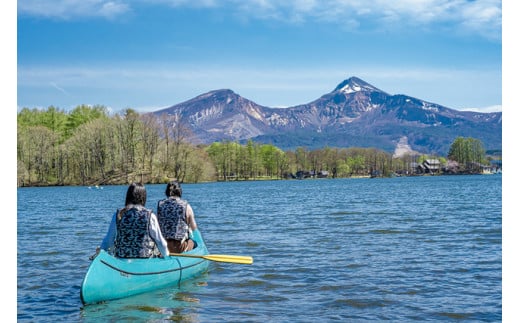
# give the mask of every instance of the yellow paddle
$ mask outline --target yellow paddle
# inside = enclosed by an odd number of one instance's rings
[[[190,257],[193,258],[200,258],[213,261],[222,262],[242,264],[252,264],[253,262],[253,258],[249,256],[245,256],[223,255],[217,255],[219,254],[211,255],[196,255],[190,254],[174,253],[170,253],[170,256]]]

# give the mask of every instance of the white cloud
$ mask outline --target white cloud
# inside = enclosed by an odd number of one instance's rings
[[[18,0],[18,13],[24,15],[41,16],[49,18],[72,19],[86,17],[101,17],[111,19],[131,11],[129,4],[119,0],[114,1],[100,0],[57,0],[53,1],[41,0]]]
[[[289,0],[285,1],[271,0],[248,1],[236,0],[219,1],[221,3],[232,3],[241,13],[251,18],[266,19],[276,19],[289,22],[318,21],[333,23],[350,28],[372,25],[375,29],[379,28],[387,30],[409,26],[423,26],[427,29],[432,25],[441,23],[448,31],[469,32],[480,34],[488,38],[500,39],[500,33],[502,21],[501,0],[483,0],[477,1],[455,0],[401,0],[397,1],[379,0],[366,1],[360,0],[347,1],[343,0]]]
[[[374,0],[370,1],[356,0],[347,1],[343,0],[252,0],[248,1],[238,0],[126,0],[58,0],[54,1],[38,0],[18,0],[18,13],[30,15],[69,19],[80,17],[98,17],[113,18],[127,13],[143,4],[168,7],[217,8],[230,13],[237,19],[246,20],[256,19],[265,20],[275,20],[286,23],[325,22],[336,24],[349,29],[370,26],[375,29],[386,30],[411,26],[428,28],[435,24],[442,24],[448,32],[471,32],[500,41],[501,34],[502,16],[501,0],[481,0],[477,1],[457,0]]]
[[[497,112],[502,112],[502,105],[492,105],[494,106],[480,107],[475,107],[461,108],[458,110],[465,111],[469,111],[486,113]]]

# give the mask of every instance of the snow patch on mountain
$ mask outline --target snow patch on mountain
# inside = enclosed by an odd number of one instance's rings
[[[437,105],[434,105],[427,102],[422,102],[422,109],[425,110],[433,111],[437,113],[439,112],[439,109]]]
[[[361,91],[362,89],[362,87],[358,85],[351,85],[349,84],[339,90],[341,92],[348,94]]]
[[[382,91],[360,79],[356,77],[352,77],[346,80],[345,80],[337,86],[334,92],[338,91],[343,93],[348,94],[364,91],[370,92],[374,91],[378,91],[382,92]]]

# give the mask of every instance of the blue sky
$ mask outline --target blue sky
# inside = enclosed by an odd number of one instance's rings
[[[375,0],[329,1],[297,0],[61,0],[19,0],[4,11],[2,35],[15,48],[3,52],[7,81],[3,82],[3,93],[7,93],[7,106],[46,108],[52,105],[67,110],[81,104],[102,104],[116,111],[127,108],[149,111],[179,103],[211,90],[228,88],[264,106],[291,106],[309,102],[332,90],[345,78],[356,76],[391,94],[405,94],[453,108],[487,111],[504,111],[504,144],[510,144],[503,152],[503,159],[514,161],[518,150],[510,146],[516,135],[515,115],[520,105],[516,93],[518,70],[515,62],[520,55],[515,45],[513,28],[518,18],[515,1],[477,0]],[[517,226],[511,209],[516,206],[513,185],[518,186],[518,173],[511,168],[504,180],[504,289],[504,318],[514,316],[517,266],[515,261]],[[5,129],[13,129],[13,123],[4,117]],[[15,140],[9,140],[13,157],[16,149]],[[506,41],[502,39],[502,14]],[[16,172],[8,172],[12,183]],[[11,279],[13,291],[16,287],[15,280]]]
[[[259,104],[272,107],[292,106],[310,102],[331,91],[344,79],[356,76],[391,94],[404,94],[459,110],[502,111],[502,2],[493,0],[468,1],[464,0],[374,0],[370,1],[268,0],[66,0],[60,1],[18,0],[17,12],[17,107],[46,108],[51,105],[68,110],[80,104],[102,104],[114,111],[131,108],[141,111],[151,111],[183,102],[208,91],[227,88]]]

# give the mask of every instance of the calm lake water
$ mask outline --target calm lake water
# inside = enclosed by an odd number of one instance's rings
[[[397,321],[502,321],[502,175],[480,176],[442,176],[377,179],[337,179],[183,184],[183,197],[191,203],[210,253],[254,256],[254,265],[212,263],[207,273],[181,285],[106,303],[83,306],[80,299],[80,285],[90,263],[89,258],[106,233],[113,211],[123,205],[127,186],[26,188],[17,190],[17,317],[19,322],[112,322],[125,321],[142,322],[307,322],[392,320]],[[155,210],[157,201],[163,197],[165,185],[147,185],[148,199],[146,206]]]

